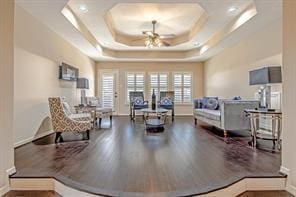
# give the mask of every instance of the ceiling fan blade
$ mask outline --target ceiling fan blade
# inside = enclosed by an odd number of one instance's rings
[[[177,36],[174,34],[163,34],[158,37],[162,38],[171,38]]]
[[[162,40],[163,41],[161,41],[163,45],[167,47],[171,45],[167,42]]]
[[[131,40],[133,42],[144,40],[145,40],[145,37],[141,37],[143,38],[139,38]]]

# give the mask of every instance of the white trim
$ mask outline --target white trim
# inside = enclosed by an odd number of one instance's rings
[[[295,196],[296,194],[296,186],[292,185],[291,182],[290,178],[291,170],[283,166],[280,167],[280,172],[281,172],[287,175],[288,177],[286,182],[286,186],[285,190],[286,190]]]
[[[6,170],[6,178],[4,186],[0,188],[0,196],[1,196],[5,194],[10,190],[9,181],[9,175],[11,175],[15,173],[16,171],[16,170],[15,166],[12,167]]]
[[[18,142],[15,142],[14,144],[14,148],[16,148],[25,144],[33,141],[34,140],[44,137],[53,133],[55,132],[52,130],[48,130],[50,131],[46,131],[39,134],[35,136],[27,138],[27,139],[22,140]]]
[[[281,172],[287,175],[288,177],[290,174],[290,169],[287,168],[281,165],[280,168],[280,172]]]
[[[0,196],[2,196],[7,193],[10,189],[9,188],[9,184],[7,183],[2,187],[0,187]]]
[[[245,178],[229,186],[219,190],[198,196],[207,197],[211,196],[228,197],[233,197],[238,195],[246,191],[251,190],[284,190],[285,188],[286,178]],[[71,196],[82,197],[94,197],[99,195],[96,195],[81,191],[70,187],[52,178],[20,178],[18,179],[13,177],[10,181],[12,190],[54,190],[61,195],[65,197]]]
[[[287,184],[286,191],[287,191],[293,195],[295,196],[296,194],[296,187],[290,184]]]
[[[15,166],[12,167],[6,170],[7,175],[9,176],[15,173],[16,173],[16,169]]]

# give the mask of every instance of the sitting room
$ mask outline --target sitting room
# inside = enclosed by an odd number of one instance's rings
[[[166,0],[153,1],[113,0],[0,0],[0,85],[1,89],[0,104],[0,196],[8,197],[21,196],[27,197],[40,196],[56,197],[117,196],[156,196],[267,197],[296,197],[296,169],[294,120],[295,96],[295,84],[296,18],[296,1],[290,0],[188,0],[184,1]]]

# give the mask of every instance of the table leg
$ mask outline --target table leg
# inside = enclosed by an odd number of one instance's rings
[[[274,116],[272,116],[272,137],[273,145],[273,149],[275,149],[275,143],[276,137],[275,136],[276,124],[276,120]]]
[[[256,139],[257,125],[257,121],[256,123],[257,119],[256,116],[252,115],[250,115],[251,124],[251,128],[252,142],[252,146],[255,147],[256,147],[257,144],[255,143],[257,143]]]
[[[281,125],[281,120],[278,116],[277,123],[277,149],[280,150],[281,150],[281,128],[282,130]]]

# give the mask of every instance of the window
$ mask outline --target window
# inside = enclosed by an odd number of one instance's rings
[[[187,72],[185,73],[173,73],[173,87],[175,95],[175,102],[178,103],[188,103],[192,102],[192,74]]]
[[[126,76],[126,102],[129,103],[129,92],[134,91],[140,91],[145,92],[145,89],[144,84],[145,86],[144,79],[144,73],[127,73]]]
[[[156,98],[158,98],[159,92],[163,91],[167,91],[168,89],[168,74],[166,73],[151,73],[149,74],[150,86],[149,95],[151,96],[154,88],[156,96]]]

